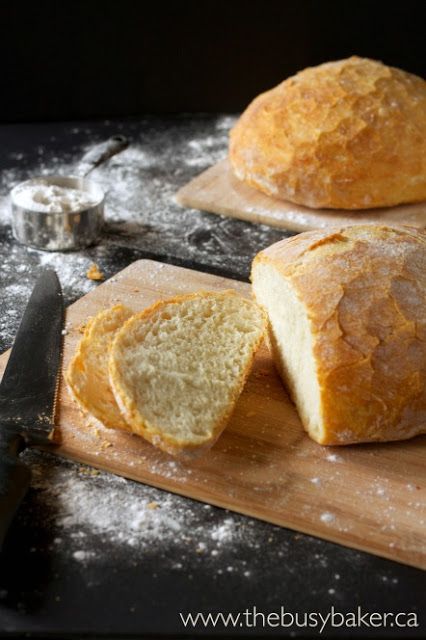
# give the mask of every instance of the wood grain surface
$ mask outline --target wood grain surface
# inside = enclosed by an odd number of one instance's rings
[[[80,413],[62,382],[60,389],[57,417],[57,438],[61,443],[53,449],[59,455],[192,498],[418,567],[426,568],[426,438],[417,438],[406,442],[345,447],[322,447],[308,438],[274,368],[267,346],[263,346],[258,353],[253,370],[227,428],[214,447],[202,457],[190,462],[181,462],[159,451],[139,437],[93,425]],[[67,365],[81,336],[81,325],[100,310],[121,302],[138,311],[160,298],[201,289],[217,290],[232,288],[250,296],[249,285],[211,275],[145,260],[136,262],[68,308],[63,367]],[[1,355],[0,365],[3,370],[8,353]]]
[[[181,206],[205,211],[294,231],[303,231],[335,225],[343,225],[363,223],[383,223],[406,224],[421,228],[426,227],[426,203],[403,205],[397,207],[365,210],[361,212],[339,211],[320,209],[315,210],[268,196],[238,180],[233,174],[228,159],[224,159],[208,169],[185,185],[176,193],[176,200]]]

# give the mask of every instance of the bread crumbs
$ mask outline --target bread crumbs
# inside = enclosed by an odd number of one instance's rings
[[[86,273],[86,277],[91,280],[96,281],[100,281],[105,279],[105,277],[102,271],[101,271],[96,263],[92,263],[89,267]]]

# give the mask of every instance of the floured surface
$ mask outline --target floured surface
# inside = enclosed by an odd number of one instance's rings
[[[391,444],[341,448],[327,448],[317,445],[307,437],[275,371],[267,349],[263,347],[257,356],[254,369],[227,428],[213,449],[197,461],[182,463],[159,451],[136,436],[92,426],[82,417],[62,383],[58,414],[61,442],[56,453],[158,487],[232,510],[419,567],[426,567],[426,500],[426,438]],[[79,325],[103,308],[121,302],[138,311],[161,297],[204,289],[234,288],[243,293],[249,293],[248,285],[218,277],[149,261],[140,260],[71,306],[67,313],[67,334],[65,338],[64,367],[68,363],[81,336]]]
[[[180,496],[136,483],[121,477],[57,458],[50,454],[28,449],[23,456],[32,473],[32,486],[39,504],[34,514],[22,509],[19,516],[28,520],[28,527],[35,527],[40,516],[47,522],[52,533],[52,547],[85,566],[102,563],[106,545],[112,547],[114,556],[124,558],[130,554],[134,559],[160,556],[169,570],[184,570],[188,553],[198,563],[207,564],[210,572],[219,575],[226,572],[245,578],[257,577],[244,559],[238,557],[238,551],[245,550],[252,554],[263,545],[268,544],[268,538],[278,530],[267,526],[262,527],[254,520],[194,502]],[[306,538],[311,541],[312,550],[318,550],[319,540]],[[361,562],[361,554],[356,558]]]
[[[426,203],[406,205],[390,208],[364,210],[359,213],[325,210],[315,210],[268,196],[238,180],[233,174],[227,158],[212,166],[180,189],[176,196],[177,202],[183,206],[231,217],[294,231],[302,231],[336,225],[343,225],[365,223],[387,223],[406,224],[421,228],[426,227]]]

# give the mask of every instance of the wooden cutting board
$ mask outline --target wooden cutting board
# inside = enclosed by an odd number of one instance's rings
[[[333,212],[332,210],[320,209],[315,210],[268,196],[236,179],[230,167],[228,159],[224,159],[208,169],[181,188],[176,195],[176,200],[181,206],[201,210],[294,231],[303,231],[335,225],[343,225],[365,223],[385,223],[406,224],[421,228],[426,227],[426,203],[379,209],[372,209],[361,212]]]
[[[72,401],[63,383],[60,388],[58,412],[58,434],[62,442],[56,449],[57,454],[142,482],[225,508],[418,567],[426,567],[426,437],[399,443],[345,447],[322,447],[308,438],[274,368],[268,350],[265,345],[258,353],[253,370],[228,426],[214,447],[202,457],[192,462],[180,462],[159,451],[139,437],[90,425]],[[137,311],[161,298],[202,289],[219,290],[230,287],[250,296],[249,285],[239,282],[146,260],[136,262],[68,308],[63,367],[67,365],[81,336],[79,328],[89,317],[114,304],[122,302]],[[4,368],[8,354],[0,357],[0,369]]]

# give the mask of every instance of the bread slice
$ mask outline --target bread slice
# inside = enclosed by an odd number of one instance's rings
[[[426,233],[408,226],[357,225],[307,232],[278,242],[256,256],[252,269],[252,282],[256,299],[268,311],[270,338],[277,367],[297,407],[303,424],[311,437],[321,444],[333,445],[406,439],[426,432]]]
[[[202,292],[182,296],[159,302],[128,320],[115,337],[111,350],[109,366],[111,385],[118,404],[131,430],[170,454],[185,454],[196,453],[211,446],[222,432],[239,396],[250,370],[255,353],[261,342],[266,326],[266,316],[258,305],[229,291],[219,292]]]
[[[81,408],[106,427],[129,430],[128,426],[119,410],[110,386],[108,370],[109,351],[115,334],[133,314],[131,310],[120,304],[97,314],[87,325],[76,352],[68,367],[65,376],[73,397]]]

